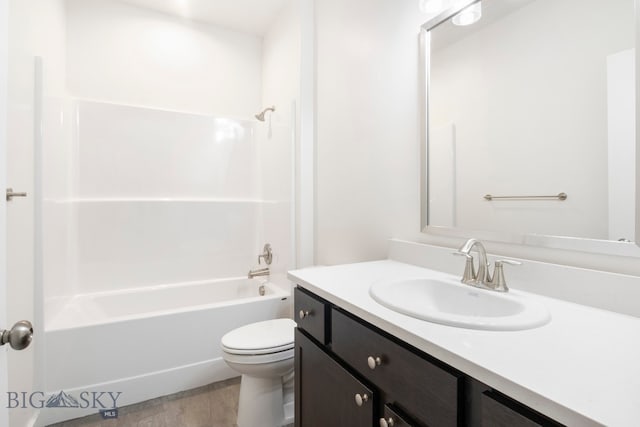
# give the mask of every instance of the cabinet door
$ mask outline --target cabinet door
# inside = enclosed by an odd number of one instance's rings
[[[490,391],[486,391],[481,395],[482,413],[482,427],[555,427],[562,425],[510,399]]]
[[[379,427],[418,427],[418,425],[409,420],[406,416],[400,415],[393,407],[389,405],[385,405],[384,410],[383,417],[379,421]]]
[[[374,403],[375,396],[370,388],[363,384],[350,374],[303,333],[296,329],[295,378],[296,393],[295,398],[295,427],[322,427],[331,426],[372,427],[375,409]]]

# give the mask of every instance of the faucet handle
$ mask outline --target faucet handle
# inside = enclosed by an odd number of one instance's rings
[[[473,256],[469,253],[461,251],[457,251],[452,253],[454,255],[461,256],[465,256],[466,258],[465,268],[461,282],[467,284],[474,283],[477,279],[477,275],[474,267]]]
[[[507,292],[509,289],[507,285],[506,280],[504,276],[503,266],[504,264],[511,265],[521,265],[522,263],[518,261],[506,259],[500,259],[495,261],[495,265],[493,277],[490,282],[490,284],[493,290],[501,292]]]
[[[260,266],[261,260],[262,259],[264,259],[265,263],[269,266],[272,262],[273,258],[273,254],[271,246],[269,243],[266,243],[263,248],[263,252],[262,254],[258,256],[258,263]]]
[[[451,253],[454,255],[459,256],[464,256],[468,259],[473,259],[473,256],[469,253],[460,251],[456,251]]]

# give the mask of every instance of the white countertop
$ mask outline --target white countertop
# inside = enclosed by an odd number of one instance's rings
[[[640,319],[542,296],[511,290],[515,294],[526,295],[545,304],[551,313],[551,321],[542,327],[521,331],[487,331],[466,329],[442,325],[412,318],[383,307],[369,296],[369,287],[375,281],[432,276],[433,270],[389,260],[296,270],[289,273],[289,278],[301,286],[476,379],[568,426],[640,426]]]

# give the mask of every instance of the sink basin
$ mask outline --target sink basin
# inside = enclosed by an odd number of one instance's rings
[[[521,294],[503,293],[471,287],[452,279],[413,278],[391,281],[379,281],[370,286],[370,294],[375,301],[392,310],[415,318],[446,325],[473,329],[494,330],[521,330],[533,328],[546,324],[550,319],[550,314],[544,305]]]

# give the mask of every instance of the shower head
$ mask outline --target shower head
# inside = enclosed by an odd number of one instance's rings
[[[272,107],[268,107],[258,114],[255,115],[255,118],[263,122],[265,121],[265,114],[269,111],[274,112],[275,110],[275,106],[270,106]]]

